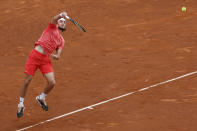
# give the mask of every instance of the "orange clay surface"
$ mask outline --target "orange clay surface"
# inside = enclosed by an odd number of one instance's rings
[[[14,131],[81,108],[133,91],[192,72],[197,70],[197,0],[85,0],[0,0],[0,7],[0,86],[0,131]],[[138,131],[197,131],[197,75],[193,75],[172,82],[107,103],[97,106],[92,110],[86,110],[28,129],[32,131]],[[29,53],[33,49],[34,45],[50,21],[52,17],[63,11],[67,11],[69,16],[77,21],[87,29],[86,34],[80,31],[73,24],[68,22],[67,27],[67,31],[62,34],[66,43],[59,61],[52,60],[57,84],[54,89],[47,97],[49,108],[48,112],[43,111],[35,101],[35,97],[42,92],[46,81],[38,69],[28,89],[27,95],[24,102],[26,108],[23,117],[19,119],[16,117],[17,105],[19,101],[19,92],[24,79],[24,66]],[[182,5],[187,7],[186,13],[181,12]]]

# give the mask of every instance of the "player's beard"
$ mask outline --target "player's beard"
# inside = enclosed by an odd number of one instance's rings
[[[66,31],[66,27],[64,28],[59,27],[57,28],[63,32]]]

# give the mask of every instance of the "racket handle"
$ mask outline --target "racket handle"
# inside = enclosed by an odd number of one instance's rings
[[[66,16],[67,19],[70,20],[69,16]]]

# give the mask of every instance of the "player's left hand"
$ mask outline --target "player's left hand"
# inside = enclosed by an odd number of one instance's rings
[[[59,56],[54,54],[51,54],[51,57],[56,60],[59,60]]]

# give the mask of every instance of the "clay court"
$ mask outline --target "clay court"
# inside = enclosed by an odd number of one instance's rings
[[[0,131],[12,131],[16,130],[41,131],[196,131],[197,127],[196,123],[197,119],[197,11],[197,0],[83,0],[55,0],[51,1],[45,0],[0,0],[0,11],[0,33],[1,46],[0,51],[0,67],[1,71],[0,76],[1,81],[0,96],[0,117]],[[19,99],[19,94],[21,85],[24,79],[24,66],[29,53],[33,48],[35,43],[49,23],[52,17],[63,11],[66,11],[70,17],[76,20],[86,28],[87,32],[83,33],[72,24],[68,22],[67,29],[63,34],[66,43],[59,61],[52,60],[57,84],[54,89],[47,97],[47,102],[49,106],[49,112],[44,112],[35,101],[35,97],[42,92],[46,81],[38,69],[28,89],[27,95],[24,102],[26,108],[23,117],[19,119],[16,116],[17,106]],[[181,12],[181,6],[187,6],[187,13]],[[60,118],[55,119],[55,117],[66,115]]]

